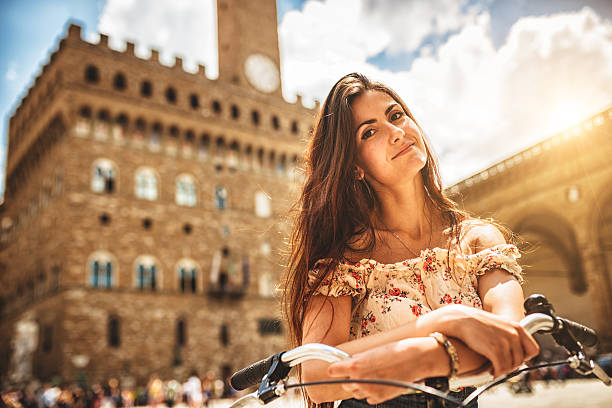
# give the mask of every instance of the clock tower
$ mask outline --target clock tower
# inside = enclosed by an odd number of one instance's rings
[[[280,55],[279,57],[276,0],[217,0],[219,71],[219,80],[247,87],[266,94],[281,96]]]

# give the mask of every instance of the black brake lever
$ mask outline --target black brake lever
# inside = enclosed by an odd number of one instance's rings
[[[284,392],[284,387],[278,387],[278,382],[284,379],[289,374],[291,367],[286,366],[281,360],[282,352],[273,357],[272,363],[268,372],[262,379],[260,386],[258,389],[257,394],[258,398],[265,404],[281,396]]]

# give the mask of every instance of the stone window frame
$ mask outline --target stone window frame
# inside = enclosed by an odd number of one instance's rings
[[[228,203],[229,194],[226,186],[222,184],[217,184],[219,185],[215,185],[213,192],[213,197],[216,210],[222,211],[227,210],[229,206]]]
[[[117,266],[118,264],[115,257],[107,251],[99,250],[92,253],[88,258],[86,268],[87,272],[86,274],[87,280],[86,284],[88,287],[95,288],[109,289],[118,287],[119,274]],[[99,284],[99,276],[94,275],[94,266],[97,261],[99,265],[103,265],[101,269],[102,278],[106,277],[106,284]],[[109,264],[110,266],[110,282],[109,279]]]
[[[120,348],[121,344],[121,320],[117,314],[109,314],[107,321],[107,346],[110,348]]]
[[[182,258],[176,263],[175,268],[177,280],[177,290],[181,293],[189,293],[194,294],[199,293],[202,286],[201,269],[197,262],[190,258]],[[188,274],[181,274],[184,270]],[[189,288],[186,283],[190,283]],[[190,272],[192,276],[188,276]]]
[[[164,127],[161,122],[155,121],[150,128],[148,134],[146,138],[149,149],[153,151],[158,151],[161,149],[162,141],[163,137]]]
[[[211,138],[209,132],[203,132],[198,139],[197,146],[197,150],[198,158],[203,161],[208,159],[210,155],[211,143]]]
[[[240,119],[240,115],[241,113],[239,108],[236,104],[232,104],[230,108],[230,115],[233,120],[238,120]]]
[[[114,141],[122,141],[126,138],[128,134],[129,124],[129,118],[127,114],[123,112],[116,115],[111,128],[111,136]]]
[[[161,268],[159,268],[160,262],[153,256],[148,254],[144,254],[137,257],[134,261],[134,287],[140,291],[149,290],[155,292],[161,290],[163,287],[163,272]],[[148,277],[143,275],[148,271]],[[142,269],[143,276],[140,275]]]
[[[156,201],[160,199],[161,194],[160,178],[156,171],[152,168],[147,166],[141,166],[134,172],[134,193],[136,198],[148,201]]]
[[[90,137],[93,129],[92,112],[91,106],[87,105],[82,105],[79,109],[77,115],[75,123],[74,131],[77,136],[86,137]]]
[[[173,105],[176,105],[178,101],[178,94],[177,90],[173,87],[172,86],[168,86],[165,91],[164,94],[166,102]]]
[[[194,93],[191,93],[189,96],[189,106],[190,106],[192,110],[198,110],[200,107],[200,103],[198,94]]]
[[[253,125],[258,126],[260,125],[260,116],[259,111],[258,111],[254,109],[251,112],[251,120],[253,124]]]
[[[143,80],[140,85],[140,95],[143,97],[147,98],[151,98],[153,95],[153,85],[151,81],[147,80]]]
[[[113,77],[113,89],[123,92],[123,91],[127,90],[128,85],[126,75],[122,72],[116,72],[114,76]]]
[[[186,317],[182,316],[177,319],[176,324],[175,339],[175,343],[177,347],[182,347],[186,346],[188,341],[187,332],[187,321]]]
[[[118,166],[110,159],[102,157],[97,159],[92,163],[90,177],[90,190],[95,193],[102,194],[115,194],[118,190]]]
[[[109,110],[104,108],[99,110],[93,123],[93,135],[94,139],[99,140],[107,140],[109,137],[111,129],[111,116]]]
[[[280,120],[278,116],[276,115],[272,115],[271,119],[271,123],[272,127],[275,131],[279,131],[281,127],[280,124]]]
[[[88,64],[85,68],[84,73],[84,78],[85,82],[92,84],[98,84],[100,81],[100,71],[98,67],[96,65],[92,64]]]
[[[178,205],[188,207],[193,207],[197,206],[198,202],[198,190],[196,180],[194,176],[188,173],[181,173],[176,177],[175,182],[175,203]]]

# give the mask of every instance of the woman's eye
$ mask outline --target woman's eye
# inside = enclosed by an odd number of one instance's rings
[[[399,119],[404,116],[404,113],[401,111],[396,111],[392,113],[391,118],[392,121]]]
[[[362,135],[361,139],[364,140],[369,138],[374,135],[374,130],[372,129],[367,129]]]

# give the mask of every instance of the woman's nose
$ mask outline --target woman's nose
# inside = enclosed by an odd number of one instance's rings
[[[405,133],[403,129],[392,124],[390,124],[390,142],[393,144],[397,143],[401,141],[405,135]]]

